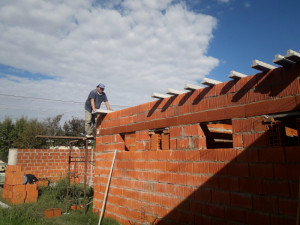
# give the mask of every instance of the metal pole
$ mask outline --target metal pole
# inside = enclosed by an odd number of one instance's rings
[[[86,215],[86,193],[87,177],[87,169],[88,153],[88,141],[86,138],[86,144],[85,155],[84,170],[85,168],[84,175],[84,215]]]
[[[115,149],[114,156],[111,167],[110,174],[108,180],[105,194],[102,206],[101,213],[99,219],[98,225],[100,225],[100,223],[101,223],[104,211],[104,208],[106,201],[108,191],[111,178],[112,172],[114,165],[116,155],[117,151]]]
[[[298,203],[297,218],[296,225],[299,225],[300,223],[300,176],[299,179],[299,188],[298,199]]]
[[[67,181],[67,187],[66,202],[66,213],[70,212],[69,211],[69,196],[70,180],[70,171],[71,155],[71,150],[72,146],[70,142],[69,146],[69,150],[68,165]]]

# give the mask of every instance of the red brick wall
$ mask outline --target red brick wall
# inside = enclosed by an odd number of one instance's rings
[[[235,81],[230,81],[159,101],[150,102],[134,107],[111,113],[100,118],[98,125],[98,136],[96,142],[96,163],[94,179],[94,212],[100,212],[114,151],[118,151],[114,168],[106,206],[105,215],[114,217],[125,224],[152,222],[157,217],[156,224],[296,224],[297,196],[299,186],[300,166],[299,146],[268,147],[263,115],[268,114],[296,111],[300,109],[300,64],[287,68],[280,68],[251,76]],[[155,150],[158,142],[166,139],[150,133],[159,128],[169,131],[169,145],[161,143],[165,150]],[[212,142],[212,135],[221,139],[227,139],[232,147],[227,148]],[[224,132],[218,133],[219,126],[206,124],[208,122],[229,120],[223,126]]]
[[[68,171],[68,167],[69,149],[18,149],[17,164],[22,166],[22,171],[28,174],[28,173],[33,174],[38,178],[47,178],[52,181],[56,181],[66,177]],[[79,182],[84,182],[84,163],[76,163],[76,169],[75,167],[75,163],[71,163],[71,172],[74,172],[74,168],[78,174]],[[85,149],[72,149],[72,157],[84,157],[85,153]],[[94,167],[88,162],[87,177],[88,183],[90,179],[91,169],[93,173]],[[88,151],[88,161],[92,161],[92,156],[91,158],[92,151],[90,148]],[[71,159],[74,160],[84,160],[84,158],[80,159]]]
[[[129,152],[118,152],[117,154],[106,206],[105,216],[114,217],[125,224],[135,221],[140,223],[152,221],[159,216],[158,224],[211,224],[221,224],[225,222],[247,224],[295,224],[296,217],[300,164],[299,147],[263,149],[255,155],[246,151],[240,152],[234,149],[215,149],[163,151]],[[113,155],[112,153],[102,153],[96,157],[94,208],[96,212],[101,209]]]

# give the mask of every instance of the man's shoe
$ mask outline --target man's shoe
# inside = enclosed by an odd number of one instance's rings
[[[93,135],[86,135],[86,138],[93,138]]]

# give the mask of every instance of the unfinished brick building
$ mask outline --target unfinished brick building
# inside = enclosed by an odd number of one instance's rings
[[[299,58],[295,58],[296,63],[291,62],[285,58],[281,61],[283,66],[278,68],[267,68],[263,65],[255,65],[263,71],[254,75],[236,79],[180,94],[100,116],[97,133],[95,156],[94,187],[94,212],[101,210],[114,152],[117,152],[106,204],[105,216],[113,217],[125,224],[149,224],[154,221],[158,224],[272,224],[295,224],[297,215],[300,166],[299,134],[300,130],[300,85],[299,81],[300,69]]]
[[[212,86],[198,89],[189,85],[190,91],[122,110],[106,114],[100,114],[97,131],[96,150],[89,150],[89,161],[95,161],[95,167],[88,165],[88,182],[94,181],[94,195],[93,206],[94,212],[100,212],[109,178],[114,152],[117,152],[106,204],[104,216],[114,217],[124,224],[149,224],[154,221],[158,225],[173,224],[234,224],[295,225],[297,216],[300,168],[300,63],[299,53],[289,52],[286,57],[276,56],[275,62],[283,66],[278,68],[255,62],[254,67],[263,71],[254,75],[245,77],[237,73],[231,75],[235,79],[222,83],[208,83]],[[68,150],[48,149],[19,149],[17,162],[25,173],[34,173],[38,178],[45,177],[56,181],[67,175]],[[83,182],[82,174],[83,170],[82,165],[72,164],[72,171],[78,171],[80,182]],[[83,150],[73,150],[74,156],[83,156]]]

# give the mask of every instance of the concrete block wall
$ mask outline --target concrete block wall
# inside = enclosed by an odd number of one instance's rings
[[[94,183],[94,213],[101,210],[114,150],[118,150],[110,186],[104,215],[114,217],[125,224],[140,224],[149,223],[155,220],[156,224],[295,224],[297,208],[297,195],[299,186],[300,162],[299,145],[289,146],[284,144],[275,147],[267,145],[268,135],[263,121],[266,114],[300,111],[300,64],[285,68],[280,68],[250,76],[236,81],[230,81],[158,101],[151,102],[108,114],[99,118],[97,130]],[[217,138],[224,141],[217,144]]]
[[[46,178],[53,182],[55,182],[66,177],[68,171],[69,149],[18,149],[17,164],[21,166],[23,171],[27,174],[34,174],[38,178]],[[84,163],[76,163],[72,162],[71,165],[71,172],[77,172],[75,181],[73,177],[70,182],[75,182],[84,183]],[[84,157],[85,151],[84,149],[72,149],[72,157]],[[92,176],[94,168],[90,163],[88,163],[87,172],[87,182],[92,181]],[[89,149],[88,152],[88,161],[94,160],[94,155],[92,156],[93,150]],[[74,160],[85,160],[83,159],[71,159]]]

